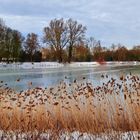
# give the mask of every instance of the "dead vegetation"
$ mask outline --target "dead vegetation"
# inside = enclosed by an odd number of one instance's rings
[[[66,132],[72,133],[70,132],[78,131],[82,133],[86,132],[95,135],[103,133],[118,132],[129,132],[135,131],[140,132],[140,81],[139,76],[129,75],[125,76],[121,76],[119,80],[112,78],[108,78],[108,82],[105,83],[101,86],[95,87],[90,83],[84,82],[79,84],[76,80],[70,84],[66,84],[65,82],[61,82],[57,87],[45,89],[37,87],[26,91],[22,91],[18,93],[7,87],[5,85],[3,81],[1,81],[0,96],[0,129],[4,132],[11,132],[30,133],[28,132],[48,133],[48,132],[58,136],[58,134]],[[101,75],[102,79],[106,77],[105,75]]]

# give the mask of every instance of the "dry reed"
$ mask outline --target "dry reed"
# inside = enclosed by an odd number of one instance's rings
[[[140,131],[140,80],[138,76],[130,75],[125,76],[127,77],[122,76],[117,80],[112,78],[101,86],[95,87],[90,83],[79,83],[75,80],[73,83],[69,84],[62,82],[57,86],[53,88],[44,89],[39,87],[18,93],[11,89],[7,87],[1,85],[0,90],[0,130],[6,132],[11,131],[26,132],[24,133],[32,132],[36,131],[42,133],[52,132],[57,134],[64,132],[71,132],[75,131],[84,132],[95,134],[105,133],[115,131],[113,132],[117,132]],[[102,76],[103,79],[106,76]]]

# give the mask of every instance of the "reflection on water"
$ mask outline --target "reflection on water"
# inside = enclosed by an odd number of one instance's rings
[[[1,80],[8,84],[8,86],[13,88],[19,91],[19,90],[23,90],[28,88],[28,83],[31,82],[33,83],[33,87],[40,86],[40,87],[44,87],[53,86],[57,84],[61,81],[63,80],[68,83],[73,82],[74,79],[77,79],[78,81],[82,81],[84,76],[86,78],[85,81],[92,82],[93,85],[99,85],[103,82],[104,82],[101,77],[101,74],[107,74],[109,78],[113,76],[114,78],[118,78],[119,76],[123,74],[125,75],[130,73],[130,71],[134,74],[140,74],[140,66],[120,66],[116,67],[106,66],[97,66],[99,67],[88,68],[90,67],[78,68],[73,68],[65,67],[61,68],[37,69],[31,69],[27,70],[23,69],[0,69],[0,80]],[[20,79],[20,81],[17,81],[17,79]]]

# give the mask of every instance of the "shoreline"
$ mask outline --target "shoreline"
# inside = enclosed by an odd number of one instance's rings
[[[81,67],[79,68],[86,67],[94,67],[103,66],[101,65],[106,66],[113,66],[111,67],[118,66],[136,66],[140,65],[140,62],[136,61],[123,61],[125,62],[121,61],[119,62],[117,61],[109,61],[104,64],[100,64],[97,62],[73,62],[69,64],[67,62],[66,64],[55,62],[32,62],[34,63],[29,62],[19,63],[20,62],[15,63],[11,63],[9,64],[1,62],[0,64],[0,68],[7,68],[16,69],[14,68],[21,69],[44,69],[49,68],[47,69],[52,68],[61,68],[65,67],[72,68]]]

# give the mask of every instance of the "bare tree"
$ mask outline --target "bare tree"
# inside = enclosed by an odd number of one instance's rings
[[[93,49],[95,47],[99,46],[99,41],[97,41],[94,37],[90,37],[87,41],[89,47]]]
[[[38,38],[37,34],[33,33],[29,33],[27,36],[26,40],[25,41],[25,50],[30,56],[30,60],[32,63],[33,59],[33,56],[35,52],[39,47]]]
[[[4,38],[5,26],[4,22],[1,18],[0,21],[0,42],[1,44]]]
[[[81,24],[78,24],[78,22],[71,19],[70,18],[67,22],[68,30],[69,37],[68,35],[69,40],[69,44],[68,48],[69,46],[68,57],[68,62],[70,63],[72,59],[72,54],[73,48],[76,44],[78,41],[83,40],[85,35],[86,27]]]
[[[16,30],[14,30],[10,28],[5,25],[3,20],[1,18],[0,21],[0,60],[4,59],[5,60],[9,63],[9,59],[10,61],[14,61],[18,60],[19,56],[19,54],[21,47],[22,41],[22,37],[21,33]]]
[[[20,32],[16,30],[13,30],[12,33],[12,39],[11,46],[12,50],[11,55],[14,60],[15,61],[19,60],[20,50],[21,52],[22,47],[22,43],[24,40],[24,38]]]
[[[52,19],[49,25],[49,26],[44,28],[44,42],[45,42],[51,47],[53,47],[56,52],[58,61],[61,62],[63,61],[63,56],[62,58],[63,52],[64,46],[65,48],[69,40],[68,39],[68,29],[66,25],[63,20],[64,19],[54,19],[53,21]]]
[[[0,21],[0,58],[1,60],[4,54],[5,40],[6,31],[6,27],[3,20],[1,18]]]

